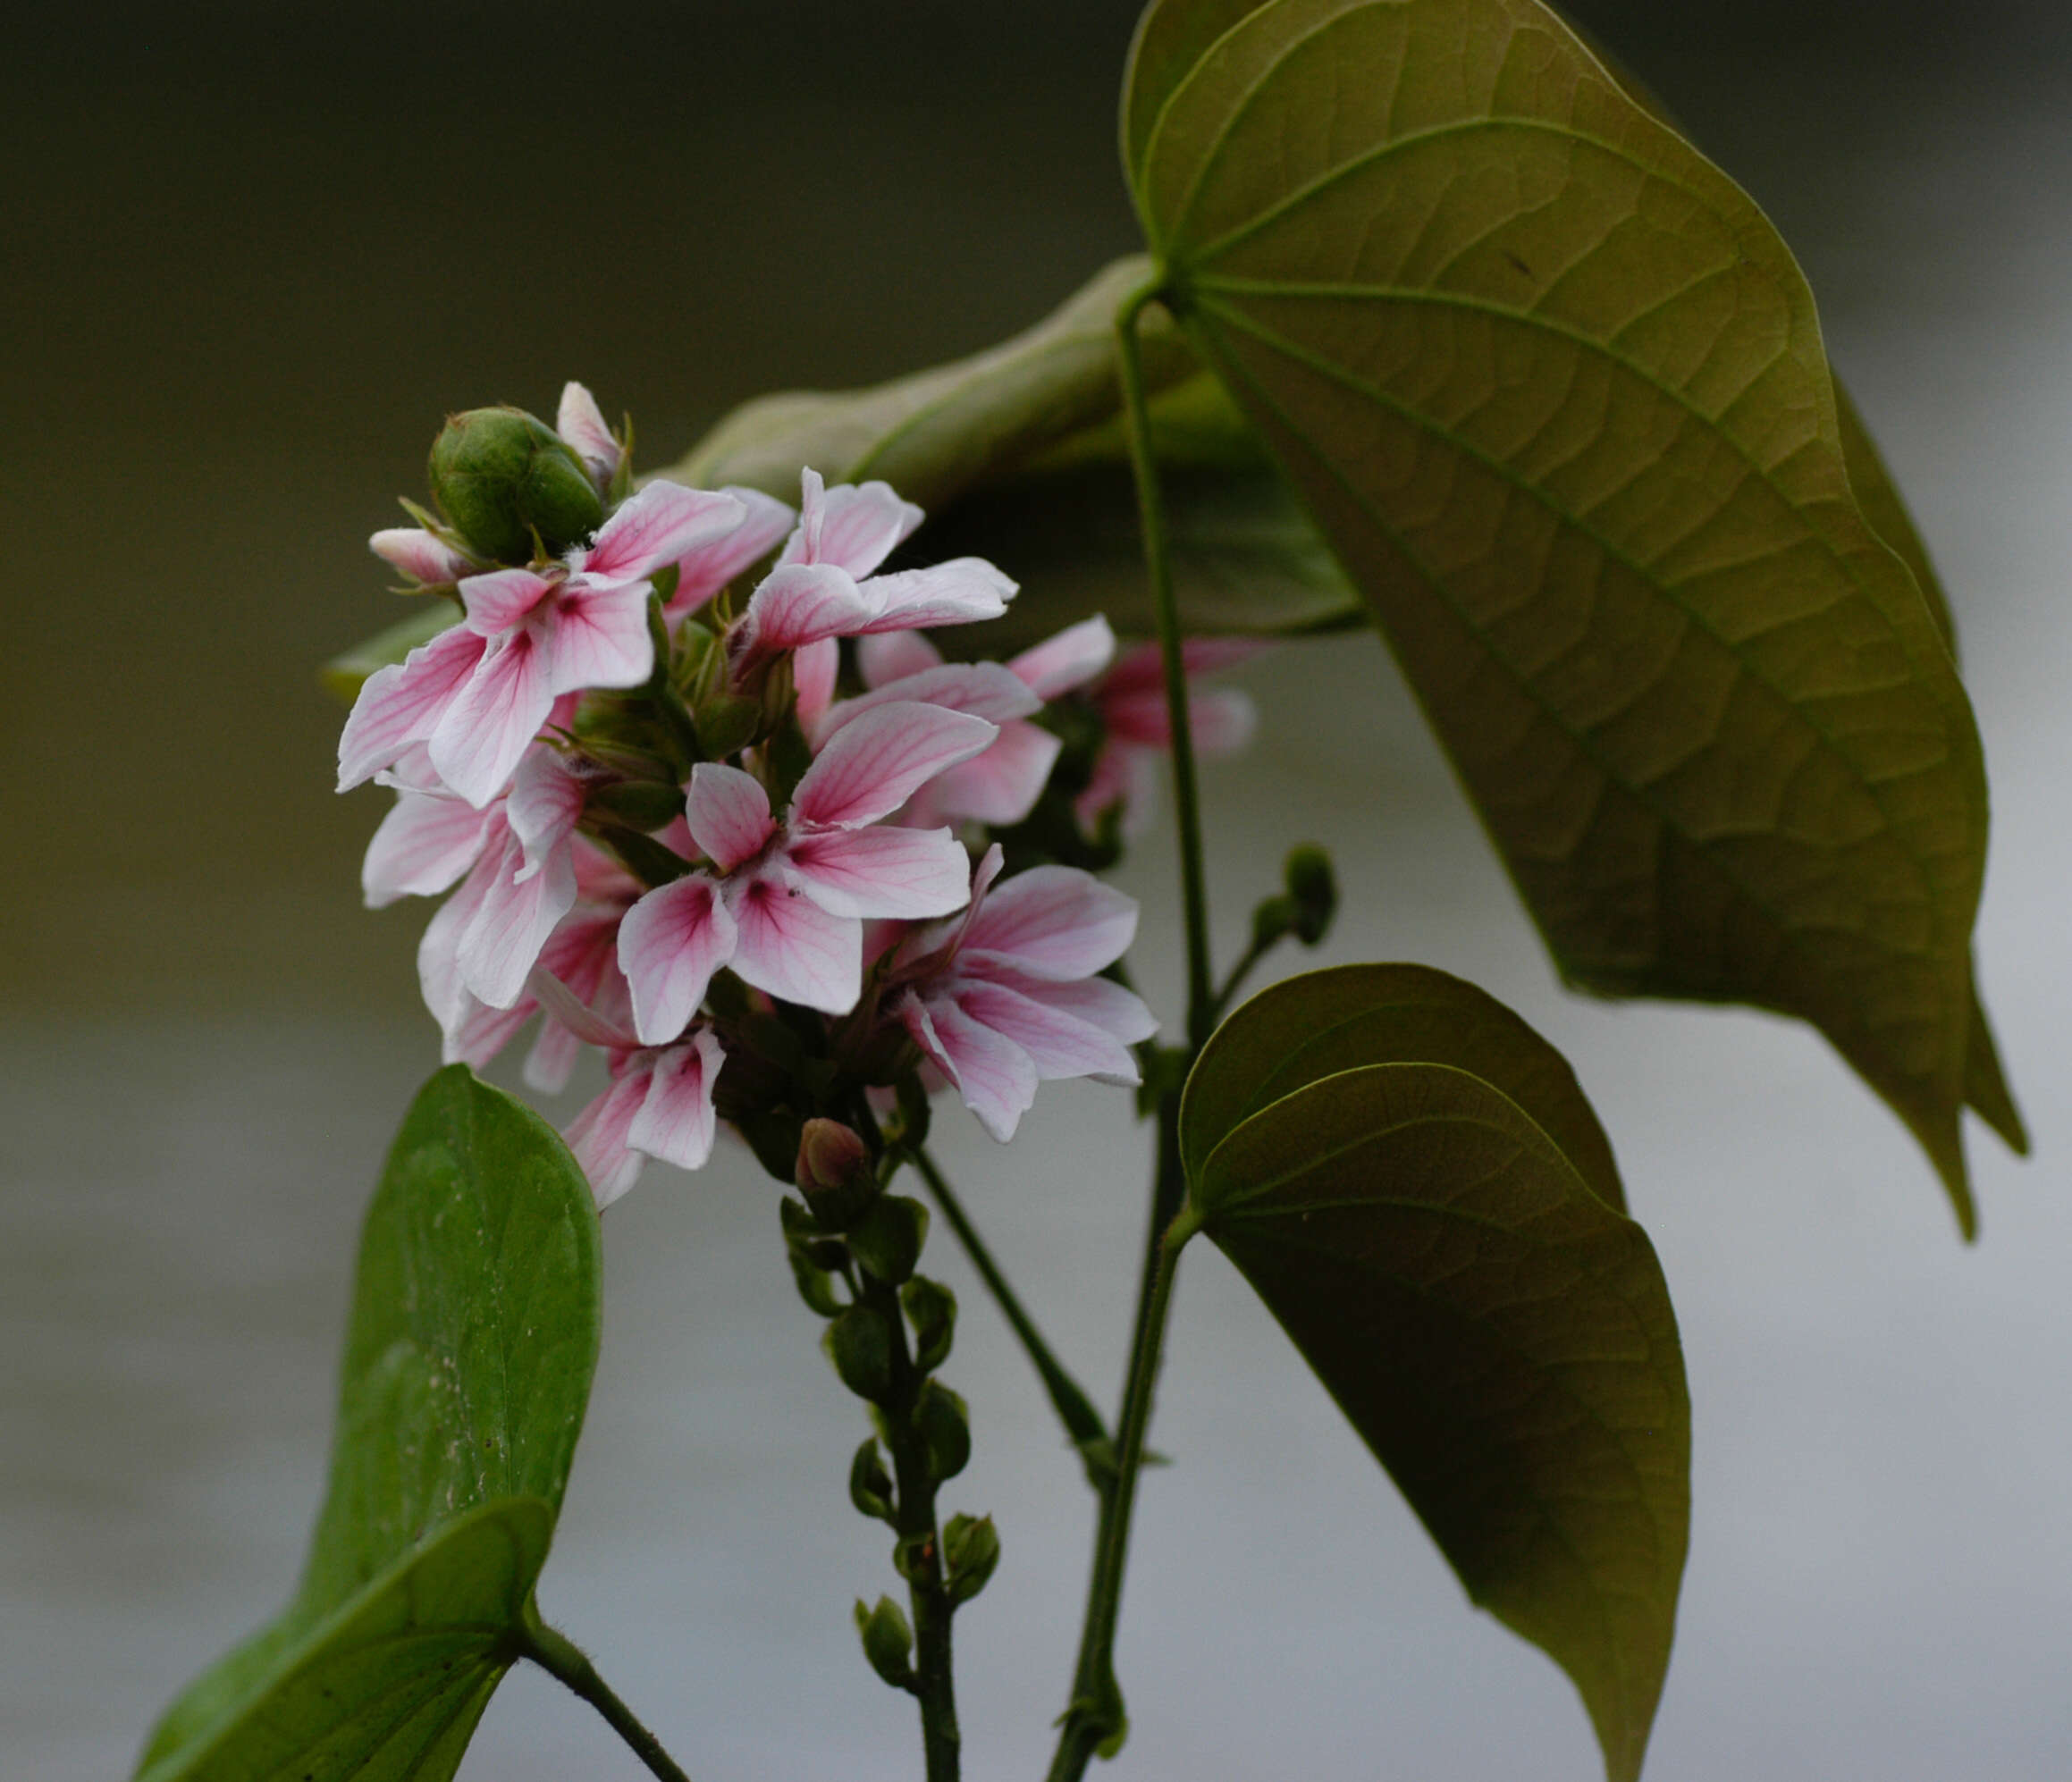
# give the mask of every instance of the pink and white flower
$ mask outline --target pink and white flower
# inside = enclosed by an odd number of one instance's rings
[[[1124,987],[1094,975],[1120,957],[1133,938],[1138,912],[1133,900],[1079,870],[1057,866],[1034,867],[993,888],[1004,859],[996,843],[975,870],[969,907],[960,920],[909,935],[894,955],[887,986],[895,992],[888,1008],[996,1140],[1010,1139],[1040,1081],[1083,1076],[1126,1087],[1141,1080],[1129,1047],[1153,1035],[1158,1024],[1145,1004]]]
[[[697,871],[647,894],[627,914],[619,936],[620,960],[631,989],[636,1035],[644,1045],[667,1044],[694,1016],[716,971],[729,966],[747,983],[785,1001],[838,1015],[853,1008],[860,995],[864,918],[928,918],[957,910],[968,895],[968,859],[949,832],[874,827],[931,778],[988,746],[998,727],[982,719],[933,704],[894,701],[860,714],[834,732],[799,782],[783,822],[775,819],[764,787],[748,772],[721,764],[700,763],[694,769],[686,808],[689,833],[712,870]]]
[[[969,557],[885,576],[872,573],[922,519],[922,509],[902,500],[882,481],[826,489],[817,472],[803,472],[801,518],[775,567],[756,589],[728,642],[737,682],[784,651],[813,652],[800,674],[819,676],[839,638],[999,617],[1017,589],[1015,584],[986,560]]]
[[[1159,759],[1170,750],[1173,734],[1158,645],[1146,643],[1124,652],[1087,693],[1102,721],[1107,737],[1089,783],[1074,803],[1082,827],[1091,833],[1108,809],[1120,804],[1122,831],[1126,836],[1139,834],[1157,804]],[[1189,732],[1196,754],[1208,757],[1235,752],[1249,742],[1256,725],[1256,710],[1249,696],[1238,689],[1196,685],[1196,678],[1248,660],[1268,646],[1255,639],[1187,638],[1182,645],[1183,666],[1189,681]]]
[[[410,744],[424,742],[433,768],[450,788],[480,809],[501,791],[559,696],[585,689],[636,686],[649,679],[654,661],[646,609],[653,574],[738,529],[747,514],[737,498],[657,482],[627,500],[600,530],[590,546],[570,551],[560,563],[467,576],[458,583],[465,619],[366,682],[340,742],[341,791],[392,763]]]

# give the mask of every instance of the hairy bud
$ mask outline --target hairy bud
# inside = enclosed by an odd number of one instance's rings
[[[548,554],[557,555],[593,534],[602,523],[603,512],[598,492],[579,458],[544,423],[514,408],[474,409],[451,418],[432,448],[428,472],[434,498],[451,523],[476,553],[501,563],[523,563],[533,558],[535,533]]]

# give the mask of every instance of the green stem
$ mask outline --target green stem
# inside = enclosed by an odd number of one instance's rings
[[[1048,1782],[1077,1782],[1094,1753],[1122,1736],[1127,1723],[1112,1660],[1137,1482],[1141,1473],[1177,1258],[1190,1230],[1175,1222],[1185,1189],[1178,1155],[1178,1097],[1169,1096],[1161,1102],[1157,1175],[1125,1395],[1118,1428],[1116,1466],[1102,1500],[1088,1602],[1071,1703],[1065,1715]]]
[[[931,1195],[1038,1372],[1053,1406],[1074,1443],[1084,1451],[1090,1444],[1106,1444],[1108,1432],[1090,1400],[1058,1361],[1019,1300],[941,1171],[925,1150],[916,1147],[908,1153]]]
[[[1143,374],[1135,327],[1144,309],[1160,298],[1160,285],[1153,282],[1132,294],[1116,315],[1116,338],[1129,447],[1137,492],[1143,551],[1157,618],[1170,726],[1188,964],[1188,1038],[1192,1048],[1199,1048],[1206,1040],[1214,1004],[1209,942],[1208,912],[1198,789],[1178,610],[1173,585],[1162,498],[1153,453]]]
[[[1272,950],[1279,937],[1262,945],[1255,937],[1215,994],[1212,1005],[1211,1028],[1220,1019],[1240,990],[1253,967]]]
[[[566,1637],[536,1619],[531,1620],[521,1637],[520,1654],[535,1663],[594,1707],[661,1782],[689,1782],[685,1774],[657,1741],[602,1679],[588,1657]]]

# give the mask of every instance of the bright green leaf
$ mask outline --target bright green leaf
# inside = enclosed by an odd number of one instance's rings
[[[1405,979],[1400,1016],[1383,1000],[1362,1020],[1354,981],[1325,972],[1326,983],[1256,1000],[1225,1023],[1190,1081],[1182,1121],[1190,1200],[1177,1231],[1202,1230],[1250,1281],[1419,1515],[1476,1602],[1553,1656],[1578,1685],[1603,1746],[1610,1782],[1638,1778],[1667,1663],[1689,1531],[1689,1406],[1677,1330],[1659,1265],[1641,1228],[1613,1208],[1537,1120],[1483,1076],[1436,1061],[1351,1063],[1366,1049],[1393,1061],[1422,1030],[1448,1049],[1473,1037],[1452,1018],[1472,1000]],[[1484,1033],[1507,1076],[1523,1058],[1545,1120],[1595,1134],[1594,1116],[1556,1105],[1580,1093],[1536,1072],[1515,1020],[1491,1020]],[[1321,1039],[1306,1061],[1276,1073],[1268,1055],[1305,996],[1314,998]],[[1234,1117],[1286,1083],[1289,1090],[1242,1119]]]
[[[1741,190],[1630,97],[1538,0],[1276,0],[1245,12],[1217,0],[1187,29],[1204,0],[1158,0],[1142,25],[1124,117],[1134,190],[1175,311],[1286,468],[1389,638],[1568,979],[1600,993],[1748,1002],[1811,1020],[1907,1121],[1934,1162],[1968,1231],[1972,1216],[1958,1125],[1974,1049],[1969,946],[1986,845],[1984,763],[1968,704],[1921,590],[1857,506],[1810,292],[1777,234]]]
[[[796,502],[801,467],[812,467],[830,482],[883,478],[931,514],[918,549],[928,558],[975,553],[998,560],[1023,586],[1006,619],[948,637],[1001,656],[1099,611],[1126,633],[1152,629],[1135,525],[1135,497],[1122,440],[1112,328],[1118,301],[1144,279],[1150,263],[1138,256],[1114,263],[1036,327],[983,354],[859,391],[787,393],[757,399],[727,417],[667,475],[702,487],[744,484]],[[1246,423],[1169,325],[1147,337],[1146,374],[1156,391],[1155,427],[1161,459],[1175,467],[1172,523],[1177,586],[1191,629],[1284,633],[1348,621],[1360,609],[1343,577]]]
[[[279,1618],[213,1667],[166,1712],[141,1761],[147,1782],[259,1782],[260,1778],[360,1777],[445,1782],[484,1705],[510,1662],[560,1503],[598,1351],[600,1265],[597,1224],[588,1184],[556,1134],[533,1112],[454,1065],[430,1080],[406,1117],[366,1222],[343,1369],[329,1491],[296,1597]]]
[[[1293,1091],[1340,1071],[1379,1063],[1421,1063],[1468,1070],[1503,1093],[1542,1129],[1595,1192],[1616,1211],[1625,1211],[1625,1198],[1609,1141],[1565,1058],[1509,1008],[1473,985],[1432,968],[1413,964],[1357,964],[1310,971],[1277,983],[1255,995],[1213,1035],[1190,1075],[1182,1118],[1184,1154],[1205,1158],[1233,1128]]]
[[[318,672],[324,687],[346,705],[353,703],[366,680],[382,668],[402,662],[411,651],[460,621],[457,609],[445,599],[425,600],[408,617],[324,663]]]

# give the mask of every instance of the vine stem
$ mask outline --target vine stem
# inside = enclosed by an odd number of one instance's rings
[[[1194,1226],[1184,1208],[1185,1181],[1179,1145],[1180,1091],[1169,1088],[1159,1097],[1157,1160],[1127,1377],[1117,1429],[1115,1470],[1103,1492],[1079,1658],[1049,1782],[1077,1782],[1096,1753],[1113,1753],[1127,1727],[1113,1655],[1138,1477],[1141,1473],[1178,1254]],[[1219,1002],[1211,972],[1200,818],[1179,616],[1172,580],[1162,499],[1153,452],[1137,327],[1143,311],[1162,296],[1162,279],[1154,279],[1124,300],[1115,324],[1117,362],[1145,560],[1157,618],[1171,735],[1188,971],[1186,1061],[1190,1066],[1209,1037]]]
[[[1097,1409],[1055,1355],[1022,1304],[941,1170],[925,1149],[915,1146],[907,1155],[1034,1366],[1058,1416],[1074,1442],[1083,1451],[1090,1443],[1106,1443],[1108,1431]]]
[[[530,1620],[521,1637],[519,1653],[544,1669],[596,1710],[660,1782],[688,1782],[687,1777],[652,1734],[606,1685],[587,1656],[563,1635],[536,1620]]]

